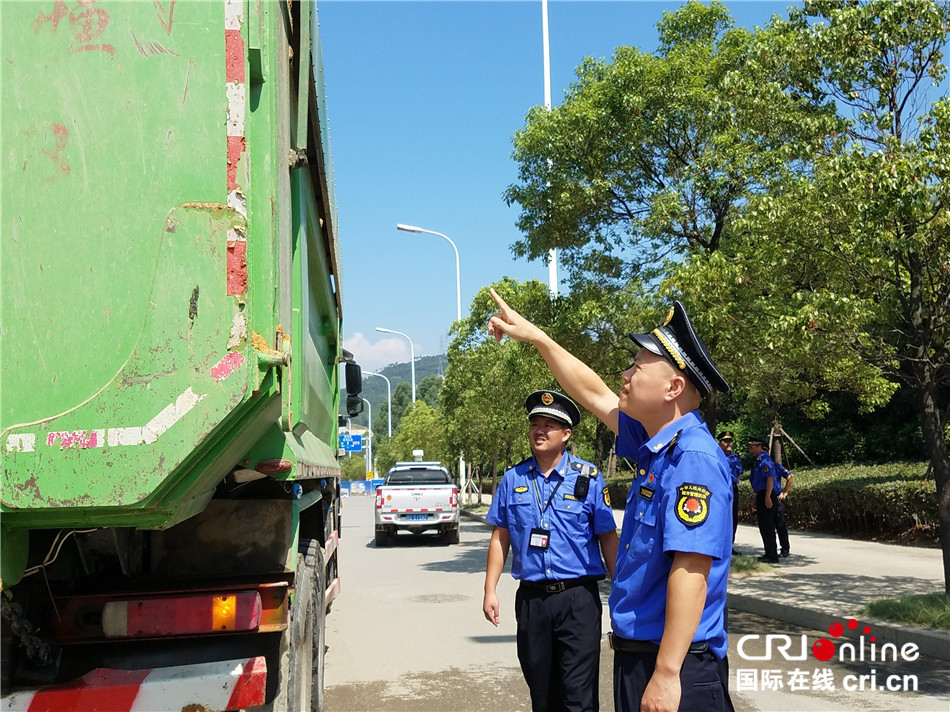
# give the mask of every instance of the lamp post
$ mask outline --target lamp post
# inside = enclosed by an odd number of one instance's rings
[[[374,471],[372,456],[372,410],[370,402],[366,398],[361,398],[362,402],[365,403],[368,409],[368,423],[369,431],[367,434],[367,452],[366,465],[368,469],[368,473]]]
[[[401,224],[397,224],[397,229],[408,232],[432,234],[444,238],[451,245],[455,253],[456,269],[457,322],[461,322],[460,274],[459,261],[459,255],[458,250],[454,242],[447,236],[439,232],[428,230],[415,226]],[[459,464],[460,484],[464,491],[466,483],[466,476],[464,455],[460,455],[459,460]]]
[[[544,99],[545,107],[549,112],[552,106],[551,99],[550,61],[547,0],[542,0],[542,32],[544,87]],[[557,255],[556,248],[551,248],[549,252],[548,269],[549,289],[550,295],[555,298],[558,294],[557,273]],[[551,162],[549,158],[548,162],[550,167]]]
[[[411,358],[410,362],[411,370],[412,403],[416,403],[416,389],[414,365],[414,346],[412,340],[407,334],[397,331],[380,327],[376,327],[376,331],[386,333],[392,333],[404,337],[409,341]]]
[[[389,379],[385,376],[381,374],[367,371],[363,371],[363,375],[377,376],[384,379],[387,383],[388,423],[388,437],[392,438],[391,393],[391,385]]]
[[[456,279],[457,313],[457,321],[461,321],[460,275],[459,260],[459,255],[458,250],[454,242],[447,236],[441,233],[425,229],[419,227],[402,224],[397,224],[397,230],[415,233],[423,233],[435,235],[443,238],[449,242],[455,253]]]

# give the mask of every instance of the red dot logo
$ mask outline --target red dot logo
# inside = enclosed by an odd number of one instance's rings
[[[858,621],[855,619],[849,619],[847,623],[848,628],[852,630],[856,629],[858,626]]]
[[[830,625],[828,629],[829,634],[833,637],[840,637],[843,633],[844,628],[842,624],[837,622]]]
[[[833,642],[825,638],[821,638],[816,641],[812,647],[812,652],[817,659],[823,661],[828,661],[834,656],[835,650],[835,646]]]

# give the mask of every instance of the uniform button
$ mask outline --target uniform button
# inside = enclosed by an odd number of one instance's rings
[[[629,550],[629,545],[628,543],[625,547],[626,550]]]
[[[640,469],[639,474],[641,475],[645,474],[645,470],[644,469]]]

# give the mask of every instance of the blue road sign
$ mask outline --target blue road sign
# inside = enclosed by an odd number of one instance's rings
[[[339,448],[347,452],[357,452],[362,451],[362,434],[341,433],[339,436]]]

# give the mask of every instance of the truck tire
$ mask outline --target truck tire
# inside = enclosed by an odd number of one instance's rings
[[[381,531],[377,530],[375,533],[375,544],[377,548],[384,547],[389,545],[389,535],[385,530]]]
[[[447,544],[459,544],[460,538],[460,530],[458,526],[450,529],[446,529],[444,533],[445,540]]]
[[[280,680],[277,694],[271,704],[263,708],[268,712],[324,712],[324,692],[323,687],[325,652],[325,574],[323,553],[318,540],[301,540],[298,555],[294,593],[291,605],[288,628],[282,636],[279,675]]]

